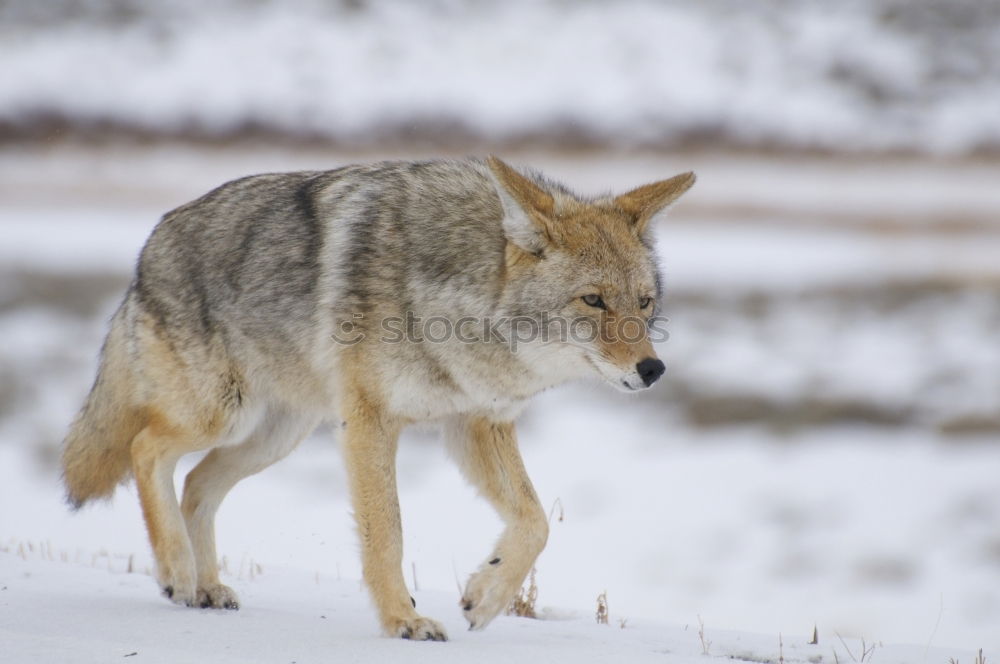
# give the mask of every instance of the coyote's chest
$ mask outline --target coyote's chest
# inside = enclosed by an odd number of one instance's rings
[[[502,420],[512,419],[524,408],[526,398],[503,393],[502,382],[497,375],[478,376],[473,380],[453,381],[433,380],[423,371],[399,373],[388,387],[388,399],[391,411],[409,420],[420,421],[436,420],[467,413],[491,414]]]

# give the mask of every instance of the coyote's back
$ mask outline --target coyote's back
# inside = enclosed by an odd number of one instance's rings
[[[329,171],[256,175],[230,182],[165,215],[143,248],[128,294],[112,321],[95,384],[67,436],[63,454],[64,476],[70,502],[78,507],[91,498],[108,496],[131,471],[129,444],[138,432],[166,410],[178,409],[201,420],[224,422],[238,435],[272,410],[286,408],[326,417],[333,408],[335,386],[328,372],[338,349],[332,338],[345,325],[358,326],[354,316],[380,308],[385,316],[404,313],[406,308],[397,298],[409,290],[414,301],[423,297],[409,282],[411,262],[418,262],[436,274],[467,278],[495,260],[501,243],[499,201],[490,199],[491,185],[482,163],[442,161],[355,166]],[[183,404],[193,392],[222,407],[210,409]],[[257,411],[242,415],[245,406],[258,406]],[[481,265],[470,265],[469,257],[479,257]]]

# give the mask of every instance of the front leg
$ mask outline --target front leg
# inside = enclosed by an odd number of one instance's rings
[[[506,527],[490,555],[469,580],[461,601],[464,614],[470,624],[470,629],[482,629],[503,610],[509,606],[546,543],[548,534],[548,521],[524,467],[518,447],[513,423],[492,421],[481,417],[470,417],[455,423],[448,431],[449,445],[465,476],[493,506],[505,522]]]
[[[405,585],[402,570],[402,531],[396,484],[395,459],[400,425],[386,414],[378,401],[359,391],[348,390],[343,406],[343,442],[355,519],[361,541],[363,576],[379,615],[381,623],[387,634],[405,639],[445,641],[447,637],[441,624],[417,614]]]

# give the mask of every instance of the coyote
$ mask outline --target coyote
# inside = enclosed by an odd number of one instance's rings
[[[513,421],[530,396],[558,383],[595,374],[623,392],[647,389],[665,372],[648,335],[661,290],[651,241],[653,220],[695,182],[690,172],[618,195],[583,198],[534,172],[517,170],[494,156],[484,160],[387,162],[321,171],[255,175],[230,182],[164,215],[141,252],[133,280],[111,322],[94,384],[66,439],[62,460],[68,500],[74,507],[112,494],[117,484],[134,475],[163,594],[180,605],[237,609],[238,596],[219,580],[213,517],[225,495],[240,480],[283,458],[322,421],[334,423],[343,446],[361,548],[363,575],[386,634],[409,639],[446,640],[441,624],[418,614],[402,575],[402,538],[395,474],[396,443],[402,427],[420,421],[440,422],[448,447],[467,479],[497,510],[506,528],[483,564],[469,579],[459,603],[471,629],[483,628],[510,603],[548,539],[548,521],[521,460]],[[179,457],[198,450],[208,453],[187,476],[179,505],[172,480]],[[569,337],[564,322],[585,323],[597,334]],[[642,322],[641,332],[628,338],[615,331],[626,322]],[[454,333],[446,336],[419,322],[435,321]]]

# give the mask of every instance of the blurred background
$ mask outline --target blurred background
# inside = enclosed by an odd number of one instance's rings
[[[624,189],[692,169],[700,179],[658,231],[672,338],[659,349],[669,371],[657,389],[630,399],[587,384],[546,393],[523,415],[522,448],[543,501],[553,506],[553,532],[538,571],[539,604],[585,614],[605,589],[614,619],[645,619],[778,634],[852,634],[889,642],[1000,649],[1000,164],[1000,2],[992,0],[725,1],[433,0],[421,3],[356,0],[170,0],[3,0],[0,8],[0,542],[47,541],[60,550],[149,555],[133,495],[69,519],[61,506],[57,462],[60,439],[92,381],[100,342],[142,243],[160,215],[229,179],[254,172],[334,167],[355,161],[494,153],[537,168],[585,193]],[[219,517],[220,550],[230,555],[358,578],[357,558],[335,438],[323,430],[277,468],[238,487]],[[400,454],[409,583],[446,591],[477,566],[501,526],[446,462],[434,433],[414,432]]]

